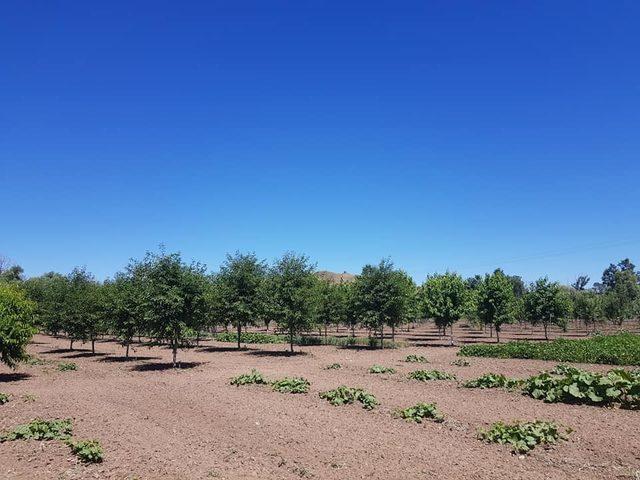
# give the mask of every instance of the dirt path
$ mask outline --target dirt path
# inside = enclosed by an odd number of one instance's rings
[[[75,361],[79,370],[59,373],[53,364],[22,367],[16,375],[0,366],[0,390],[13,395],[12,401],[0,407],[0,430],[5,430],[34,418],[74,418],[74,436],[99,439],[105,450],[105,463],[87,466],[79,464],[66,447],[54,442],[6,442],[0,445],[0,479],[211,479],[301,479],[435,479],[578,479],[631,478],[640,467],[640,412],[582,406],[550,405],[507,391],[461,389],[452,381],[419,382],[408,380],[405,374],[417,368],[434,368],[454,373],[463,381],[493,371],[520,378],[554,366],[552,362],[517,360],[470,359],[471,367],[450,366],[457,349],[434,347],[378,351],[312,347],[303,348],[304,355],[282,356],[285,345],[261,346],[237,353],[229,344],[209,342],[202,347],[179,352],[179,358],[189,367],[177,371],[165,368],[171,353],[163,348],[137,348],[135,353],[146,359],[127,362],[121,361],[122,348],[112,342],[101,342],[96,347],[103,355],[64,351],[68,342],[39,335],[29,352],[47,361]],[[476,439],[476,429],[496,420],[526,420],[541,419],[554,420],[574,429],[569,440],[549,450],[539,448],[523,459],[511,454],[508,448],[485,444]],[[228,379],[256,367],[270,379],[295,375],[309,378],[312,390],[307,395],[288,395],[274,392],[267,386],[232,387]],[[371,412],[356,406],[334,407],[318,397],[318,392],[342,385],[363,387],[376,395],[381,405]],[[420,401],[435,402],[448,420],[444,423],[409,424],[391,415],[394,410]],[[372,376],[366,369],[374,363],[396,367],[398,374]],[[410,353],[426,355],[431,362],[425,367],[400,361]],[[324,370],[333,361],[345,365],[341,370]],[[35,395],[35,401],[25,401],[21,395]],[[602,366],[587,366],[602,371]]]

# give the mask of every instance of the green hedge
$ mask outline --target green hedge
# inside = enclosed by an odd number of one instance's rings
[[[492,345],[482,344],[463,346],[457,355],[465,356],[548,360],[564,362],[593,363],[617,365],[640,365],[640,335],[629,333],[621,333],[613,335],[598,335],[588,339],[576,340],[559,339],[549,342],[518,341]]]

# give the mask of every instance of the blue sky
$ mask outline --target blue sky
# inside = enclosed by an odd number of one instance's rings
[[[28,275],[84,265],[102,279],[159,244],[217,268],[227,251],[252,251],[269,260],[289,249],[307,254],[323,269],[357,272],[363,265],[389,256],[418,280],[435,271],[454,270],[466,276],[499,267],[532,281],[543,274],[566,283],[582,272],[598,278],[608,263],[626,256],[640,264],[640,56],[640,2],[571,1],[503,2],[452,1],[358,2],[300,1],[129,1],[91,2],[15,0],[0,4],[0,199],[2,206],[0,253],[22,265]]]

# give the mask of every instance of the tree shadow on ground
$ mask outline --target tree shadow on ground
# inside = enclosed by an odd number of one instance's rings
[[[74,350],[70,350],[69,348],[55,348],[57,349],[53,349],[46,351],[41,352],[44,354],[60,354],[65,353],[84,352],[90,352],[90,350],[88,349],[82,349],[74,348]]]
[[[162,357],[158,357],[152,356],[154,357],[142,356],[130,355],[129,357],[123,356],[110,356],[102,358],[98,361],[108,363],[123,363],[137,361],[159,360]]]
[[[207,362],[181,362],[174,368],[172,364],[173,363],[156,362],[152,363],[147,363],[139,365],[133,366],[130,371],[146,372],[149,371],[181,370],[184,369],[190,369],[202,365]]]
[[[28,373],[16,372],[9,373],[0,373],[0,383],[9,382],[13,382],[25,380],[32,377],[32,375]]]
[[[211,353],[220,352],[247,352],[252,350],[246,347],[243,347],[239,349],[235,346],[212,346],[208,347],[200,347],[198,351]]]
[[[87,352],[83,351],[83,352],[74,353],[67,355],[65,355],[65,358],[83,358],[98,357],[102,357],[107,355],[107,353],[99,352],[93,353],[89,351]]]
[[[285,357],[304,356],[311,355],[307,352],[297,351],[293,352],[287,351],[281,351],[259,350],[252,350],[247,353],[251,355],[266,357]]]

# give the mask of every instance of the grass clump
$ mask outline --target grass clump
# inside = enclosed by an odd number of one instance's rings
[[[235,377],[231,379],[230,384],[237,386],[253,384],[267,384],[269,383],[260,372],[253,368],[250,374],[243,374]]]
[[[410,363],[428,363],[428,362],[425,356],[411,354],[406,356],[404,361]]]
[[[372,410],[379,403],[374,395],[360,388],[356,388],[344,386],[341,386],[335,389],[320,393],[320,398],[328,400],[331,404],[336,406],[360,402],[365,410]]]
[[[392,374],[397,372],[394,368],[382,366],[380,365],[372,365],[368,370],[369,373],[374,374],[383,374],[387,373]]]
[[[307,379],[300,377],[296,377],[290,378],[286,377],[284,378],[273,382],[272,385],[273,390],[283,393],[287,393],[298,394],[307,393],[310,387],[310,383]]]
[[[326,370],[330,370],[341,369],[342,367],[343,366],[339,363],[333,363],[331,364],[326,366],[325,368]]]
[[[591,363],[618,365],[640,365],[640,335],[629,333],[620,333],[613,335],[597,335],[589,339],[575,340],[559,339],[549,342],[542,342],[520,341],[488,345],[479,344],[462,346],[458,355],[465,356],[551,360],[562,362]]]
[[[78,369],[77,364],[72,362],[60,362],[56,368],[60,371],[74,371]]]
[[[461,359],[457,359],[451,362],[451,364],[452,366],[467,367],[471,365],[467,360]]]
[[[565,440],[566,436],[561,432],[559,427],[553,422],[539,421],[532,422],[517,422],[509,424],[502,422],[495,423],[487,430],[480,430],[478,433],[479,438],[490,443],[497,443],[503,445],[509,445],[514,453],[526,454],[538,445],[552,445],[557,443],[561,440]],[[571,433],[568,429],[566,433]]]
[[[0,441],[29,440],[29,439],[40,440],[66,440],[70,438],[72,431],[72,423],[70,419],[58,420],[48,420],[36,419],[27,424],[19,425],[9,432],[0,436]]]
[[[409,378],[424,382],[432,380],[454,380],[456,379],[455,375],[440,371],[436,370],[417,370],[409,373]]]
[[[0,405],[2,405],[8,403],[10,400],[10,395],[5,393],[0,392]]]
[[[398,416],[409,421],[420,423],[425,419],[429,419],[438,422],[444,422],[444,416],[439,412],[435,403],[420,403],[397,412]]]
[[[83,463],[98,463],[102,462],[104,454],[103,450],[100,444],[97,440],[87,440],[75,441],[69,440],[67,444],[71,449],[72,453],[78,457]]]
[[[502,374],[492,373],[487,373],[475,379],[463,383],[462,386],[466,388],[478,388],[482,389],[495,388],[504,388],[511,389],[519,387],[522,383],[521,380],[509,378]]]
[[[551,403],[557,402],[599,405],[603,406],[617,404],[624,408],[640,408],[640,373],[616,369],[610,371],[605,374],[590,372],[573,367],[561,365],[550,372],[545,372],[531,377],[524,382],[523,391],[529,396]]]

